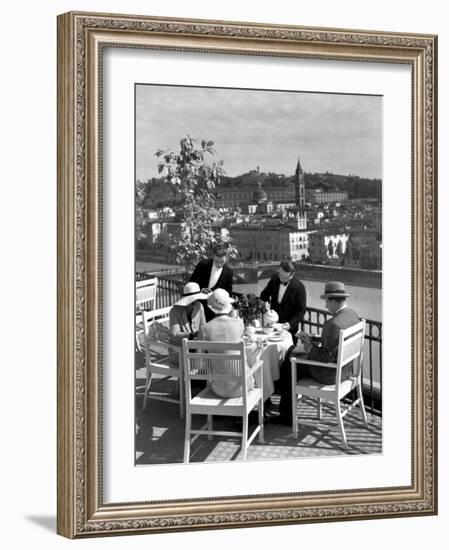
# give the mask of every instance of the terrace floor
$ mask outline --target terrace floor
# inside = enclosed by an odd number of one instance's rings
[[[333,405],[323,403],[323,419],[318,421],[315,401],[303,398],[300,405],[300,415],[303,420],[298,438],[294,438],[290,427],[265,423],[265,441],[262,445],[256,438],[248,450],[247,460],[268,460],[322,457],[337,455],[377,454],[382,452],[382,417],[367,414],[369,427],[365,427],[361,420],[360,412],[356,408],[345,416],[344,421],[348,444],[348,450],[342,448]],[[143,393],[145,385],[145,372],[142,355],[136,354],[136,417],[135,460],[137,465],[181,463],[183,459],[184,433],[184,420],[179,419],[179,408],[177,404],[148,399],[146,411],[142,412]],[[240,458],[240,439],[215,436],[210,442],[206,436],[200,436],[191,446],[190,462],[223,462]],[[237,419],[214,416],[214,429],[237,430]],[[176,388],[173,380],[159,382],[154,386],[155,391],[165,394],[174,393]],[[193,428],[203,425],[206,417],[194,416],[193,421]],[[275,395],[271,399],[276,406],[279,396]]]

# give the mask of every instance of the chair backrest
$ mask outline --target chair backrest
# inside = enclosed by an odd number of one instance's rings
[[[183,365],[186,384],[186,395],[188,400],[191,400],[190,385],[191,380],[205,380],[211,383],[221,381],[234,382],[241,385],[243,399],[246,400],[247,390],[248,387],[246,377],[246,355],[243,341],[235,343],[225,342],[189,340],[183,339]]]
[[[354,362],[355,368],[353,366],[353,375],[358,378],[361,374],[361,370],[363,358],[363,347],[365,335],[365,320],[363,319],[358,323],[348,328],[340,330],[337,366],[336,383],[339,384],[341,377],[341,368],[351,362]]]
[[[168,345],[169,339],[169,313],[172,307],[166,307],[164,308],[156,309],[149,311],[143,311],[142,314],[145,339],[145,349],[149,359],[151,357],[151,343],[157,341]]]
[[[154,278],[136,281],[136,308],[149,309],[155,308],[154,307],[156,296],[158,280],[156,276]]]

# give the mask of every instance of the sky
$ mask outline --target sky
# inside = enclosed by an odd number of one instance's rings
[[[235,176],[260,167],[260,171],[289,175],[294,173],[298,157],[305,172],[348,174],[371,178],[382,178],[382,97],[370,96],[284,91],[249,90],[153,85],[136,85],[136,178],[141,181],[158,176],[155,152],[159,149],[168,149],[179,153],[179,141],[188,135],[199,142],[213,140],[216,155],[209,157],[210,162],[223,161],[226,175]]]

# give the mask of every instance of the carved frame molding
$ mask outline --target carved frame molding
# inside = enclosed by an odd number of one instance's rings
[[[437,411],[436,348],[437,322],[436,147],[436,68],[437,36],[240,23],[70,12],[58,17],[58,533],[73,538],[96,535],[158,532],[211,528],[221,528],[433,514],[437,513]],[[412,462],[413,480],[412,486],[366,490],[235,497],[218,497],[213,499],[104,505],[102,501],[101,386],[102,353],[101,296],[102,292],[101,247],[102,230],[101,125],[102,50],[104,46],[165,49],[243,55],[267,55],[364,62],[406,63],[412,66],[413,181],[412,218],[413,330]]]

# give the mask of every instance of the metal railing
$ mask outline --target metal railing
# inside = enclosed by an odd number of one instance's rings
[[[363,377],[363,391],[365,407],[372,414],[382,415],[382,322],[366,319],[364,357],[362,379]],[[182,295],[183,281],[166,277],[158,274],[158,282],[155,309],[172,306]],[[308,328],[310,332],[320,333],[324,324],[331,315],[328,311],[316,308],[307,307],[304,319],[301,323],[301,329],[304,330]],[[154,274],[136,273],[136,281],[154,277]],[[234,297],[241,296],[241,293],[235,292],[230,294]]]
[[[156,307],[159,308],[168,307],[172,305],[181,297],[184,284],[182,281],[167,278],[160,276],[158,279],[158,290],[156,298]]]
[[[136,272],[136,281],[143,280],[154,277],[184,276],[185,272],[185,268],[178,268],[170,268],[164,269],[157,271],[152,271],[151,273],[141,272]]]
[[[158,281],[156,297],[154,308],[157,309],[172,306],[182,295],[183,282],[177,279],[172,279],[168,276],[179,276],[183,274],[183,270],[181,271],[173,270],[173,272],[156,272],[152,273],[136,272],[136,281],[140,281],[152,278],[157,277]],[[151,305],[144,302],[140,305],[142,310]]]

